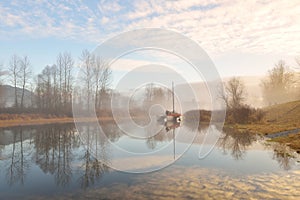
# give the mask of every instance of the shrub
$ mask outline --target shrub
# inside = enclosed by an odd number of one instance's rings
[[[260,109],[256,109],[251,107],[247,105],[244,105],[234,109],[229,109],[226,114],[226,123],[238,123],[243,124],[248,123],[261,122],[264,120],[265,116],[265,112]]]

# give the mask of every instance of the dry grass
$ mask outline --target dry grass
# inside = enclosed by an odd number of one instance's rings
[[[300,152],[300,132],[296,133],[298,134],[293,134],[285,136],[272,139],[271,141],[287,144],[289,146],[293,149],[297,151],[299,154]]]
[[[247,130],[253,133],[266,135],[295,129],[300,128],[300,101],[293,101],[295,102],[290,102],[282,104],[271,106],[263,109],[266,113],[265,121],[260,123],[246,124],[237,124],[231,125],[231,127],[240,130]],[[300,152],[300,133],[292,134],[275,138],[269,141],[272,141],[286,144],[292,148]]]
[[[74,123],[74,118],[62,116],[49,115],[31,114],[0,114],[0,127],[4,127],[25,126],[34,125],[53,124]],[[97,119],[91,118],[81,118],[77,119],[76,117],[76,122],[90,122],[98,120],[104,121],[102,120],[113,120],[113,118],[109,117],[101,117]]]
[[[275,105],[268,107],[263,110],[265,110],[267,114],[266,116],[267,122],[271,123],[282,124],[290,124],[293,126],[297,125],[298,127],[300,123],[300,101],[294,101],[292,102],[285,103],[283,104]]]
[[[269,134],[300,128],[300,101],[293,101],[295,102],[290,102],[288,103],[271,106],[264,109],[266,113],[265,121],[260,123],[246,124],[237,124],[233,125],[232,124],[233,128],[240,129],[246,129],[254,133],[267,135],[268,134]]]
[[[45,118],[33,119],[25,118],[27,119],[19,118],[21,119],[5,120],[0,120],[0,127],[9,127],[20,126],[37,125],[46,124],[63,123],[69,123],[74,122],[73,118],[51,118],[53,119]]]

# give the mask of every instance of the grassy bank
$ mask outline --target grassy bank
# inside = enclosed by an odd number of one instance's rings
[[[228,125],[234,127],[238,129],[246,129],[252,132],[265,135],[293,129],[300,128],[300,101],[296,101],[292,102],[281,104],[271,106],[263,109],[264,110],[266,114],[264,122],[249,124],[240,124]]]
[[[227,112],[224,128],[234,130],[242,134],[246,132],[248,133],[264,135],[267,136],[267,135],[281,132],[285,131],[294,130],[300,128],[300,101],[295,101],[282,104],[275,105],[267,107],[261,110],[252,110],[254,111],[247,123],[235,123],[232,117],[233,113],[232,111]],[[211,118],[211,112],[203,110],[193,110],[185,113],[184,116],[187,125],[195,120],[199,120],[200,115],[200,123],[209,123]],[[292,148],[300,151],[300,133],[293,133],[271,139],[269,140],[287,144]],[[256,117],[257,114],[264,114],[264,116],[261,120]]]
[[[280,137],[271,139],[270,142],[276,142],[283,143],[287,145],[298,152],[299,154],[300,152],[300,132],[296,133],[298,134],[294,134]]]
[[[287,103],[270,106],[263,109],[266,114],[264,122],[249,124],[227,124],[225,125],[236,129],[241,131],[246,130],[256,134],[260,134],[267,135],[276,133],[295,129],[300,128],[300,101],[296,101],[292,102]],[[271,139],[269,140],[273,141],[287,144],[289,146],[294,149],[298,151],[300,150],[300,132],[295,134],[290,134]]]
[[[70,117],[62,116],[47,115],[33,114],[0,114],[0,128],[8,127],[23,126],[35,125],[52,124],[74,123],[74,118]],[[101,117],[97,119],[91,118],[79,118],[75,120],[78,122],[89,122],[97,120],[113,120],[113,118],[109,117]]]

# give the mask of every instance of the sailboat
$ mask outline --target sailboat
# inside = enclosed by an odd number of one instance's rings
[[[172,94],[173,110],[171,111],[166,110],[165,115],[159,117],[158,121],[163,122],[166,127],[167,130],[174,129],[180,126],[180,124],[182,120],[182,115],[179,113],[175,112],[175,107],[174,90],[174,84],[172,81]]]

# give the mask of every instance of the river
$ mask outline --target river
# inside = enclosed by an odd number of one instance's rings
[[[4,128],[0,129],[0,199],[84,199],[88,198],[97,199],[250,199],[300,199],[300,158],[298,154],[285,145],[267,142],[266,139],[249,133],[224,132],[212,127],[203,127],[199,130],[183,125],[170,130],[161,126],[158,133],[150,136],[152,129],[147,129],[143,132],[139,129],[129,129],[133,135],[126,134],[121,130],[127,125],[120,127],[113,123],[106,122],[101,126],[106,138],[98,134],[97,128],[89,124],[81,124],[79,128],[72,124],[61,124]],[[208,140],[203,144],[204,139],[207,135],[210,128],[212,132],[219,132],[219,138],[215,144],[214,140]],[[205,153],[204,157],[199,156],[200,151]]]

